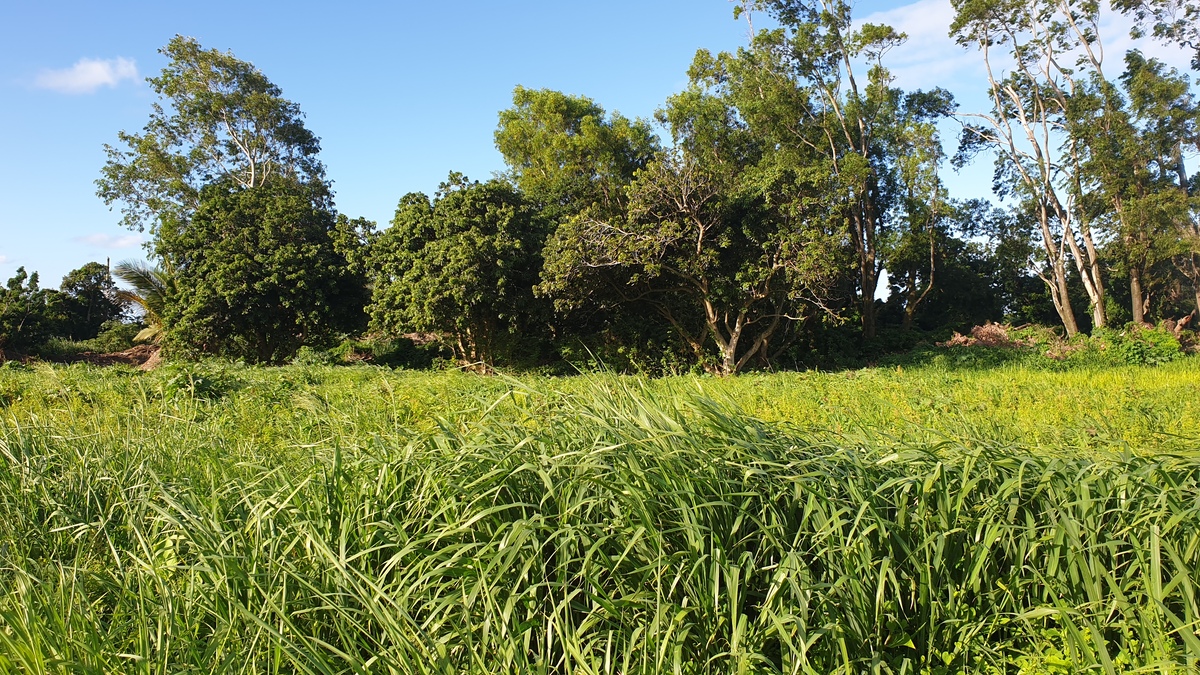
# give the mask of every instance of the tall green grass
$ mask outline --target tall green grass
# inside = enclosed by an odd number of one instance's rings
[[[547,381],[322,368],[250,369],[210,364],[140,374],[75,367],[0,373],[0,673],[269,673],[933,673],[1200,672],[1200,474],[1194,398],[1176,401],[1196,384],[1195,365],[1086,374],[897,372],[655,381],[602,377]],[[952,402],[1006,381],[1014,394],[1003,419],[988,410],[942,411],[923,404],[932,388]],[[1099,404],[1126,400],[1114,382],[1142,391],[1141,403],[1174,427],[1158,432],[1132,424],[1141,414]],[[1038,414],[1023,398],[1072,383],[1096,383],[1095,392]],[[1049,419],[1084,436],[1048,434],[1026,444],[1015,433]],[[1105,418],[1109,427],[1089,436],[1090,417]],[[804,414],[818,389],[827,402]]]

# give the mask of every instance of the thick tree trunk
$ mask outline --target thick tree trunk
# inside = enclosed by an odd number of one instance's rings
[[[1130,283],[1131,301],[1133,322],[1137,324],[1141,324],[1145,323],[1145,315],[1146,301],[1141,282],[1141,272],[1139,268],[1135,266],[1130,266]]]
[[[1079,333],[1078,323],[1070,302],[1069,293],[1065,271],[1065,267],[1060,260],[1054,267],[1054,279],[1050,289],[1054,304],[1066,331],[1067,337],[1071,337]]]

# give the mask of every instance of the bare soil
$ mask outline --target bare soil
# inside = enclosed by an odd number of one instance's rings
[[[158,366],[162,360],[160,356],[160,347],[153,345],[137,345],[129,349],[121,352],[105,353],[84,352],[71,359],[72,362],[83,362],[93,365],[108,366],[121,364],[135,366],[144,371],[152,370]]]

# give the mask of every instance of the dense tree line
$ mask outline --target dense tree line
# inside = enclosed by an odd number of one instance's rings
[[[988,321],[1057,324],[1065,334],[1186,316],[1200,304],[1200,176],[1185,165],[1200,149],[1200,109],[1189,77],[1134,49],[1125,54],[1118,73],[1103,54],[1100,5],[1066,0],[956,0],[951,36],[985,64],[991,111],[961,111],[951,91],[901,91],[888,70],[889,52],[907,38],[888,26],[857,23],[844,0],[761,0],[741,3],[734,14],[765,12],[773,23],[735,53],[697,52],[686,89],[667,100],[652,120],[628,119],[583,96],[518,87],[494,134],[508,170],[483,184],[453,172],[434,195],[406,194],[387,229],[337,213],[315,135],[305,127],[300,109],[251,64],[179,36],[162,50],[171,63],[149,83],[160,99],[142,133],[121,133],[98,182],[100,197],[122,209],[124,225],[149,232],[156,269],[121,269],[151,333],[177,355],[217,354],[261,362],[287,361],[301,346],[326,347],[348,336],[408,337],[440,345],[457,361],[491,367],[596,358],[618,368],[700,368],[727,374],[750,368],[810,365],[904,346]],[[0,313],[8,349],[27,348],[48,333],[41,320],[23,322],[56,302],[72,317],[68,336],[92,335],[114,310],[98,298],[118,298],[91,267],[66,280],[55,301],[22,271],[9,283]],[[1116,4],[1142,32],[1186,50],[1196,46],[1197,5],[1147,1]],[[983,155],[994,160],[997,203],[953,198],[941,179],[947,160],[958,167]],[[963,121],[957,152],[946,158],[942,133],[951,117]]]
[[[28,273],[22,266],[0,291],[0,350],[21,354],[33,353],[50,339],[82,341],[95,338],[105,329],[128,318],[126,301],[122,298],[107,265],[95,262],[90,262],[66,275],[58,289],[41,288],[38,272]]]

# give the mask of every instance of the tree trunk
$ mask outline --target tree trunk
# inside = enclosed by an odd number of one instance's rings
[[[870,242],[866,241],[868,237],[864,236],[860,251],[860,271],[862,326],[864,340],[870,340],[876,337],[875,294],[878,278],[875,266],[875,254],[873,249],[869,248]]]
[[[1145,315],[1146,299],[1142,288],[1141,279],[1141,270],[1136,266],[1130,266],[1130,285],[1131,299],[1133,322],[1139,325],[1145,323]]]
[[[1053,302],[1069,338],[1079,333],[1077,321],[1070,303],[1064,256],[1056,241],[1050,225],[1050,211],[1047,202],[1043,199],[1039,204],[1039,221],[1042,237],[1042,241],[1052,273],[1052,279],[1042,278],[1049,288]]]
[[[1054,279],[1050,289],[1053,301],[1063,323],[1068,338],[1079,333],[1078,324],[1070,302],[1069,293],[1064,265],[1060,259],[1054,266]]]

